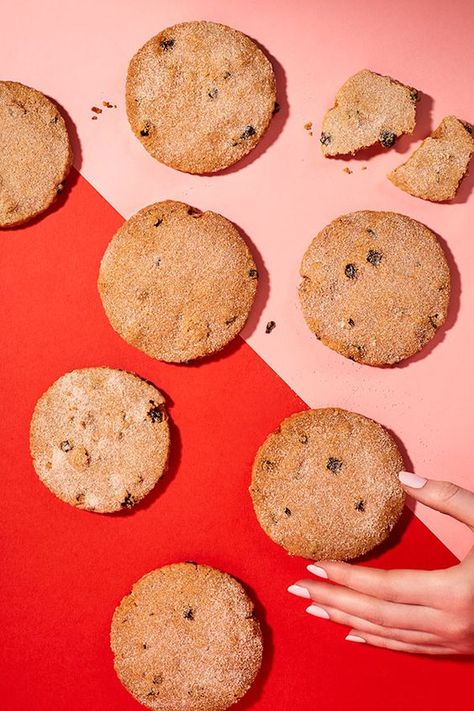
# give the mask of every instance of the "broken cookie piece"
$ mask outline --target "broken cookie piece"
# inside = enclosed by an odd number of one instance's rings
[[[474,140],[471,126],[453,116],[446,116],[434,132],[426,138],[405,163],[396,168],[387,176],[391,182],[402,190],[414,196],[427,200],[438,202],[454,199],[460,183],[467,171],[471,156],[474,152]]]
[[[415,125],[416,102],[419,97],[418,91],[391,78],[364,69],[349,78],[337,93],[334,106],[326,114],[323,120],[320,141],[323,155],[330,156],[353,154],[362,149],[379,143],[386,148],[392,147],[399,135],[413,132]]]

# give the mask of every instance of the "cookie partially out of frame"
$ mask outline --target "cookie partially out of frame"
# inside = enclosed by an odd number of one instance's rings
[[[415,125],[416,102],[418,98],[418,91],[391,78],[365,69],[348,78],[336,95],[334,107],[327,112],[323,119],[320,140],[323,155],[330,156],[353,154],[362,149],[379,143],[386,148],[393,146],[398,136],[413,132]]]
[[[42,482],[60,499],[78,508],[101,513],[130,508],[144,497],[155,485],[164,472],[167,464],[170,439],[164,398],[157,388],[134,374],[105,367],[76,370],[61,376],[42,396],[36,404],[30,427],[30,447],[35,469]]]
[[[450,293],[450,272],[445,256],[435,234],[425,226],[409,217],[392,212],[360,211],[339,217],[329,224],[315,237],[304,256],[300,272],[303,279],[299,288],[300,303],[308,328],[326,345],[348,358],[371,365],[393,364],[414,354],[433,338],[436,331],[446,319]]]
[[[474,139],[472,135],[472,127],[454,116],[446,116],[432,134],[424,140],[417,150],[411,155],[407,161],[392,171],[388,176],[392,183],[404,191],[416,197],[432,201],[439,202],[454,199],[460,183],[467,171],[471,157],[474,152]]]
[[[297,413],[284,420],[276,431],[269,435],[259,450],[254,462],[251,489],[254,508],[261,526],[271,539],[286,549],[290,554],[312,559],[353,559],[366,553],[387,538],[402,512],[405,496],[397,476],[403,466],[402,457],[393,439],[381,425],[361,415],[335,408],[326,408]]]
[[[48,98],[36,90],[17,82],[7,81],[0,81],[0,227],[8,227],[24,223],[47,209],[56,198],[70,169],[73,157],[65,122],[58,109]]]
[[[144,208],[124,223],[109,244],[101,263],[98,286],[104,308],[113,328],[129,343],[156,359],[172,362],[184,362],[213,353],[221,349],[241,331],[247,319],[255,297],[258,277],[256,266],[245,243],[234,226],[225,218],[213,212],[201,212],[181,202],[166,201]]]
[[[160,162],[179,170],[191,173],[208,173],[220,170],[233,164],[252,150],[260,140],[268,127],[274,111],[276,94],[274,73],[271,63],[255,43],[242,33],[224,25],[205,21],[192,21],[169,27],[150,39],[132,58],[128,71],[126,93],[127,113],[132,130],[149,153]]]
[[[166,711],[177,709],[181,711],[224,711],[241,698],[253,683],[261,664],[262,656],[262,634],[250,599],[241,585],[229,575],[211,567],[194,563],[178,563],[159,568],[142,577],[133,587],[131,593],[124,597],[113,616],[111,631],[111,645],[114,655],[114,666],[120,681],[138,701],[149,708]]]

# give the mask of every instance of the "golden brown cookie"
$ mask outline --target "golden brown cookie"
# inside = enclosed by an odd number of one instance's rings
[[[361,415],[335,408],[302,411],[285,419],[274,433],[270,434],[258,451],[253,467],[252,482],[250,489],[256,514],[261,526],[271,539],[283,547],[291,554],[313,559],[351,559],[361,556],[382,542],[390,533],[402,512],[405,496],[397,476],[403,467],[402,457],[393,439],[381,425]]]
[[[416,353],[433,337],[437,329],[446,319],[450,293],[450,272],[443,251],[434,233],[422,224],[406,216],[391,212],[362,211],[340,216],[324,228],[314,239],[303,258],[300,273],[303,278],[299,288],[300,304],[308,327],[324,344],[351,359],[371,365],[393,364]]]
[[[20,83],[0,80],[0,227],[8,227],[25,222],[47,209],[56,198],[70,169],[73,157],[65,122],[58,109],[49,99],[39,92]]]
[[[274,111],[276,94],[274,73],[271,63],[255,43],[242,33],[224,25],[203,21],[181,23],[166,29],[150,39],[132,58],[128,71],[126,93],[127,113],[133,132],[153,157],[171,167],[190,173],[208,173],[220,170],[233,164],[252,150],[260,140],[268,127]]]
[[[68,373],[59,378],[43,395],[36,404],[30,427],[30,447],[35,469],[42,482],[60,499],[78,508],[103,513],[132,507],[153,488],[166,469],[170,438],[164,397],[152,384],[131,373],[109,368],[87,368]]]
[[[320,139],[322,153],[326,156],[353,154],[359,150],[378,143],[387,148],[393,146],[398,136],[413,132],[415,125],[416,102],[419,95],[417,90],[404,85],[388,76],[383,76],[365,69],[352,76],[345,82],[336,95],[334,107],[329,110],[324,117]]]
[[[426,138],[418,148],[405,163],[396,168],[387,176],[392,183],[409,194],[427,200],[439,202],[453,199],[461,181],[467,171],[471,157],[474,152],[474,139],[472,135],[472,127],[454,116],[446,116],[430,136]]]
[[[101,263],[98,285],[105,311],[113,327],[126,341],[154,358],[171,362],[185,362],[218,351],[236,336],[244,326],[255,298],[258,276],[256,266],[245,243],[234,226],[221,215],[211,212],[201,212],[181,202],[166,201],[144,208],[124,223],[109,244]]]
[[[194,563],[179,563],[166,566],[151,572],[140,579],[114,612],[111,629],[111,642],[115,669],[122,683],[139,702],[152,709],[191,711],[223,711],[244,696],[256,677],[262,661],[262,637],[259,623],[255,617],[253,604],[242,586],[231,576],[216,569]]]

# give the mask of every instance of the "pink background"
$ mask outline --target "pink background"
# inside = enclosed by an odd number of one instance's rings
[[[412,2],[238,2],[150,2],[122,2],[82,0],[80,4],[50,0],[38,3],[19,0],[2,9],[3,29],[0,50],[1,78],[18,80],[38,88],[58,101],[73,119],[82,147],[76,153],[76,167],[125,218],[147,204],[166,198],[182,199],[199,208],[216,210],[235,222],[248,236],[260,261],[263,283],[255,311],[243,335],[260,356],[311,406],[339,405],[373,417],[397,434],[407,451],[407,467],[436,478],[448,478],[473,489],[472,410],[474,383],[472,372],[474,293],[474,246],[471,230],[474,215],[473,176],[466,179],[453,205],[435,205],[407,196],[387,181],[384,174],[404,160],[422,138],[448,113],[474,122],[472,74],[474,10],[469,0],[446,3]],[[453,296],[447,326],[439,332],[432,346],[399,367],[376,369],[350,362],[318,343],[306,328],[296,302],[300,258],[314,235],[329,221],[342,213],[367,208],[400,211],[424,222],[441,236],[452,268]],[[152,160],[131,133],[124,110],[124,81],[129,58],[149,37],[169,25],[188,19],[207,19],[227,23],[256,39],[270,54],[277,72],[280,110],[260,147],[240,164],[218,176],[204,177],[181,174]],[[319,121],[341,83],[351,74],[364,67],[386,73],[423,91],[415,134],[399,140],[396,149],[364,160],[324,160],[319,153]],[[420,506],[415,512],[448,547],[461,557],[472,544],[472,533],[455,522]],[[104,100],[118,105],[91,121],[91,108]],[[312,138],[302,126],[310,120],[316,127]],[[268,319],[278,324],[270,335],[264,334]],[[354,172],[350,176],[342,171],[346,165]]]

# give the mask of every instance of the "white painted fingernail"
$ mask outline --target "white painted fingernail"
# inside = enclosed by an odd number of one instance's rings
[[[298,597],[309,599],[311,598],[309,591],[305,588],[299,585],[294,585],[288,586],[288,592]]]
[[[318,606],[313,604],[306,608],[306,612],[311,615],[324,619],[330,619],[330,617],[327,611],[322,608]]]
[[[356,635],[350,634],[348,634],[345,638],[346,641],[349,641],[359,643],[364,643],[367,641],[366,640]]]
[[[328,575],[326,571],[322,568],[313,564],[309,564],[306,569],[313,574],[321,578],[328,579]]]
[[[400,481],[407,486],[418,489],[423,487],[426,483],[427,479],[410,472],[401,471],[398,475]]]

